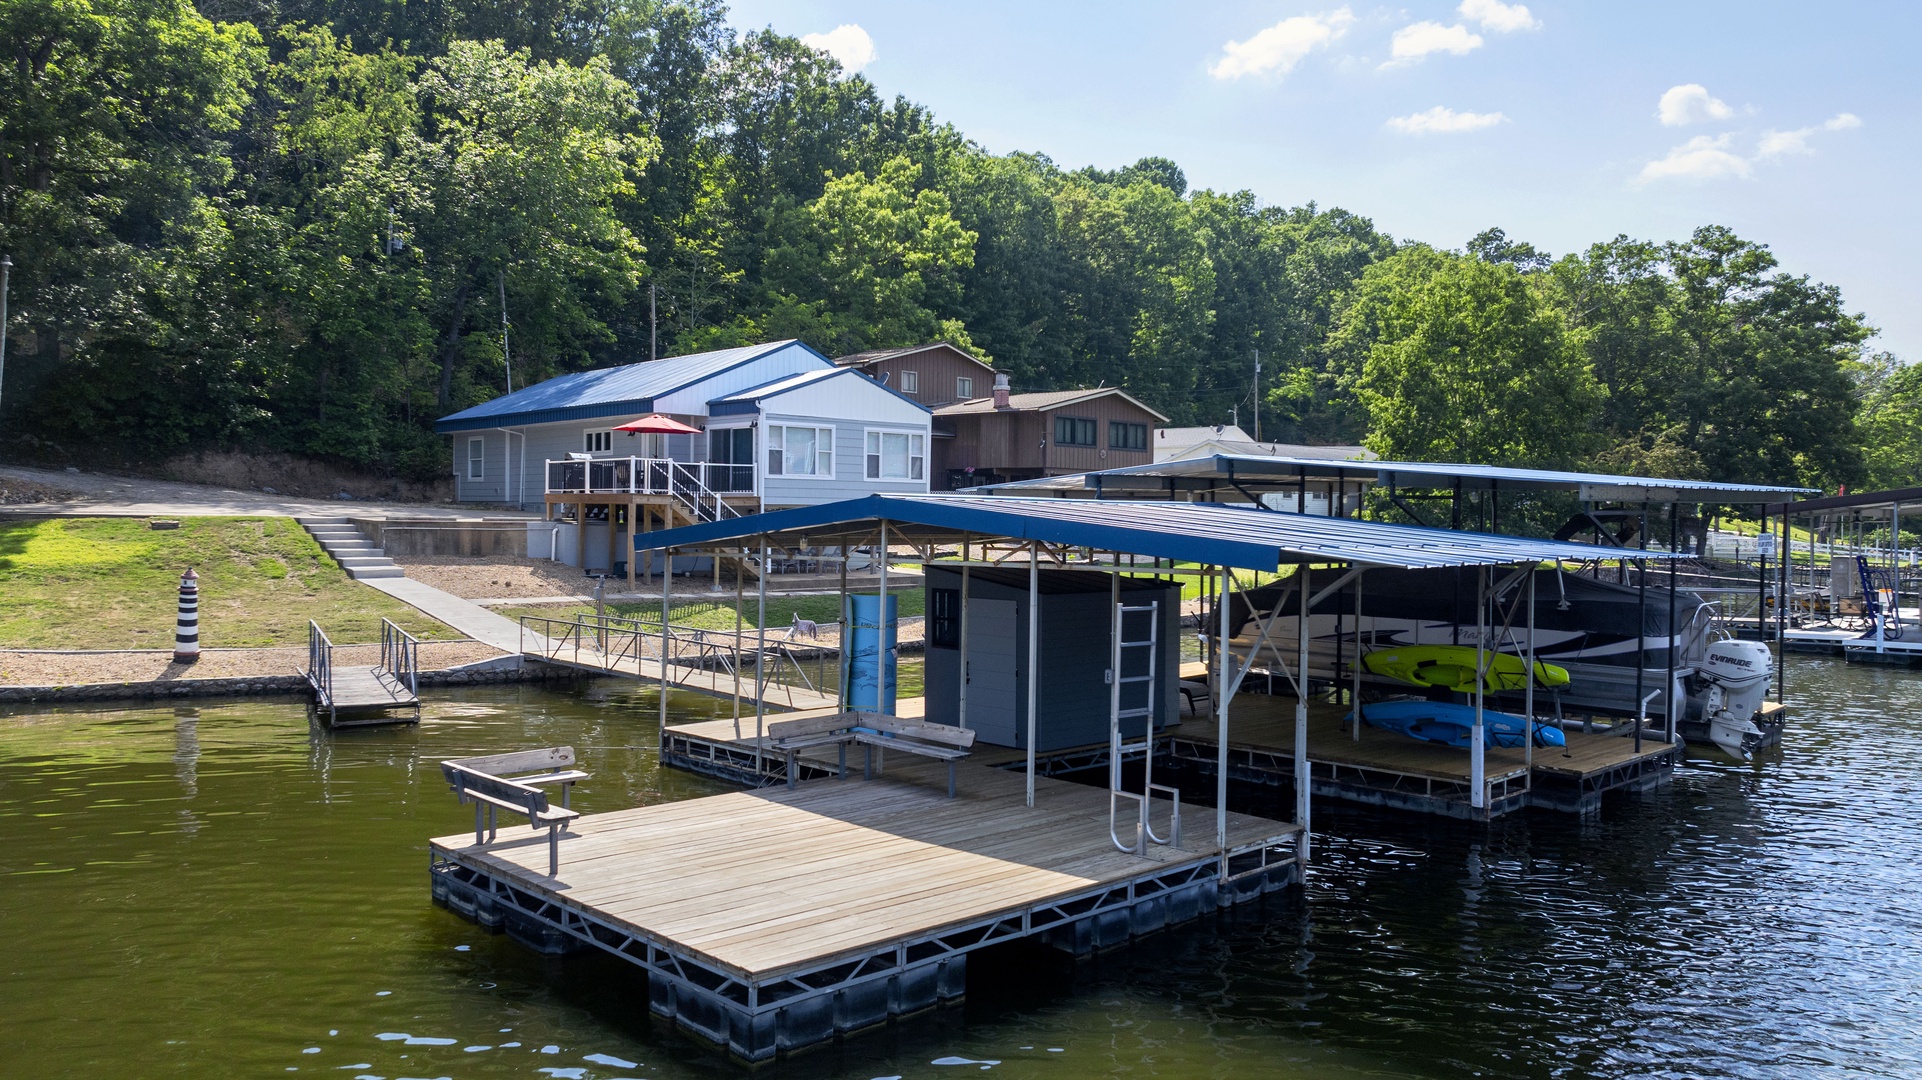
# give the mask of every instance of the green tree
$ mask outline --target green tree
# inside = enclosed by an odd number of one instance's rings
[[[1902,363],[1885,351],[1871,357],[1861,365],[1858,376],[1862,399],[1859,428],[1863,439],[1867,469],[1865,481],[1873,490],[1922,486],[1922,366]]]
[[[1509,264],[1489,262],[1414,245],[1367,269],[1333,336],[1352,386],[1372,421],[1366,444],[1386,458],[1548,466],[1572,464],[1587,451],[1600,394],[1592,375],[1554,308],[1533,281]]]

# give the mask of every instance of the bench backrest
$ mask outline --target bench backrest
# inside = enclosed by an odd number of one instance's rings
[[[779,720],[771,720],[764,729],[769,737],[778,739],[826,733],[844,729],[861,722],[855,713],[838,713],[829,715]]]
[[[448,783],[457,791],[478,793],[523,808],[531,819],[546,813],[548,809],[547,795],[543,790],[477,771],[450,760],[441,762],[442,772]]]
[[[570,745],[502,754],[451,759],[451,763],[468,770],[499,777],[532,772],[549,772],[573,767],[576,760],[574,750]]]
[[[972,729],[964,729],[956,726],[909,720],[873,713],[855,713],[852,722],[885,733],[963,748],[973,747],[977,733]]]

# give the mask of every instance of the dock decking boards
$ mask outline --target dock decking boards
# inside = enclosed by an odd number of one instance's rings
[[[405,684],[374,665],[333,668],[330,727],[348,727],[417,722],[420,703],[416,694]],[[393,715],[396,711],[410,711],[410,715],[402,717]]]
[[[946,798],[946,770],[916,762],[897,762],[877,780],[818,781],[798,788],[734,793],[581,817],[561,842],[559,875],[548,878],[545,836],[535,834],[476,847],[471,832],[433,839],[435,896],[457,910],[547,945],[594,943],[648,969],[652,1009],[752,1060],[960,996],[966,952],[978,946],[1035,934],[1074,952],[1103,947],[1294,881],[1293,826],[1232,813],[1229,819],[1231,874],[1223,879],[1210,815],[1197,813],[1185,826],[1181,848],[1151,847],[1146,859],[1118,851],[1109,840],[1106,792],[1064,781],[1038,780],[1035,807],[1024,806],[1022,776],[971,764],[959,769],[957,798]]]

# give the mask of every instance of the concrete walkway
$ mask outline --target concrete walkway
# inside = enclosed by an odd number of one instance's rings
[[[365,579],[361,583],[401,600],[473,639],[516,656],[522,653],[522,634],[518,623],[472,602],[415,580],[404,578]],[[540,649],[542,636],[530,634],[527,644],[531,648]]]

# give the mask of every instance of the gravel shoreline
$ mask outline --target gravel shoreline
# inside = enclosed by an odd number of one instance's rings
[[[303,647],[272,648],[203,650],[200,661],[191,665],[174,665],[171,650],[137,650],[106,652],[69,652],[0,650],[0,686],[50,687],[120,683],[183,682],[300,676],[306,668],[307,650]],[[489,645],[470,640],[420,643],[419,662],[422,672],[440,670],[508,656]],[[379,661],[379,645],[337,645],[334,655],[337,665],[373,665]]]

